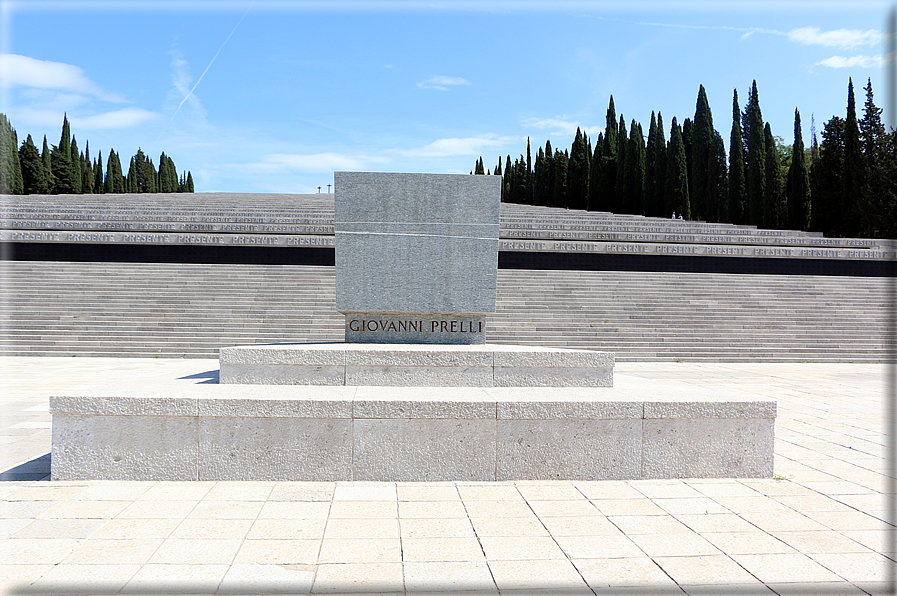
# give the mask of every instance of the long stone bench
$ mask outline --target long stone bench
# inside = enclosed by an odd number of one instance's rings
[[[330,387],[267,385],[221,385],[159,386],[136,392],[112,392],[51,397],[53,480],[285,480],[308,481],[367,480],[371,481],[506,480],[608,480],[693,477],[771,477],[776,407],[773,401],[715,394],[686,387],[625,383],[616,388]]]

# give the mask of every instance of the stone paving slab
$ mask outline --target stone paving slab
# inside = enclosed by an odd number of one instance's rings
[[[893,546],[888,546],[886,484],[883,366],[868,364],[809,364],[617,363],[617,387],[666,382],[778,401],[775,477],[763,479],[703,479],[622,481],[377,483],[353,482],[54,482],[27,480],[0,482],[0,593],[11,594],[256,594],[261,593],[438,594],[887,594],[894,571]],[[154,385],[186,386],[216,381],[216,360],[37,358],[0,358],[1,471],[38,459],[50,450],[48,396],[64,388],[125,390]]]

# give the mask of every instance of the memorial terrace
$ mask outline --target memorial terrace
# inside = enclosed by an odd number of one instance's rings
[[[895,244],[892,240],[827,238],[812,233],[508,204],[501,204],[496,313],[485,320],[486,342],[615,352],[618,361],[827,362],[883,362],[887,356],[886,327]],[[0,249],[3,257],[0,296],[4,325],[2,355],[216,358],[222,346],[266,343],[343,341],[343,317],[335,310],[333,195],[261,195],[204,193],[140,195],[0,196]]]
[[[4,258],[22,260],[54,260],[298,264],[332,265],[334,234],[333,195],[199,193],[187,194],[30,195],[0,197],[0,242],[6,251]],[[575,211],[502,203],[499,237],[500,268],[788,273],[888,276],[896,250],[893,241],[849,238],[826,238],[817,233],[786,230],[763,230],[755,227],[594,212]]]

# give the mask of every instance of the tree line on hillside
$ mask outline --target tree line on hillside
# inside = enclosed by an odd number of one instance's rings
[[[158,168],[140,149],[131,157],[127,174],[123,172],[120,156],[114,149],[108,153],[104,173],[102,153],[92,160],[87,142],[83,153],[79,150],[76,139],[71,133],[66,114],[63,120],[60,144],[49,146],[45,135],[41,151],[34,143],[30,133],[19,147],[17,134],[4,114],[0,114],[0,194],[91,194],[114,193],[194,193],[192,174],[188,170],[179,176],[173,160],[162,151]]]
[[[593,150],[591,139],[578,128],[571,149],[553,149],[549,139],[533,159],[528,139],[526,153],[512,162],[509,155],[489,172],[480,156],[472,173],[502,175],[502,201],[553,207],[664,217],[675,213],[686,219],[749,225],[771,229],[797,229],[823,232],[826,236],[897,238],[897,131],[886,131],[881,121],[881,109],[874,105],[871,79],[865,88],[866,100],[862,119],[857,119],[853,83],[849,81],[846,119],[835,116],[824,125],[821,145],[816,141],[815,120],[811,125],[811,142],[808,148],[803,143],[799,110],[794,111],[794,144],[786,146],[763,119],[755,80],[744,108],[739,105],[738,92],[734,92],[728,157],[721,134],[715,129],[704,86],[699,87],[694,118],[672,119],[669,140],[665,134],[662,114],[652,112],[647,135],[633,118],[628,129],[623,115],[617,118],[612,95],[606,115],[606,127],[598,136]]]

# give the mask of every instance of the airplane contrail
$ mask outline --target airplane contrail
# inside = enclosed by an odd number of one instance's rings
[[[224,47],[254,4],[255,0],[253,1],[244,13],[241,18],[227,37],[211,60],[209,64],[200,76],[194,85],[182,100],[169,121],[169,125],[183,105],[189,98],[200,83],[204,76],[208,71]]]

